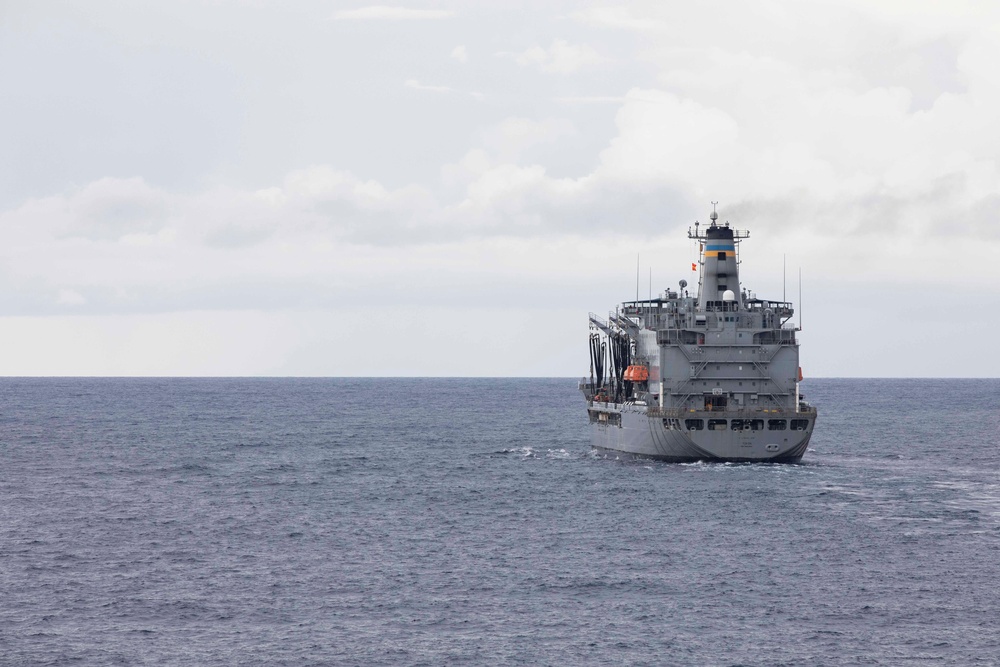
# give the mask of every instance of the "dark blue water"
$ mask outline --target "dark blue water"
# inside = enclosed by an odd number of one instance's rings
[[[647,665],[997,664],[1000,651],[1000,380],[809,380],[803,387],[821,414],[813,442],[801,465],[758,465],[626,463],[594,456],[589,449],[584,406],[572,380],[130,379],[1,379],[0,384],[0,657],[2,664],[357,665],[509,664],[514,665]]]

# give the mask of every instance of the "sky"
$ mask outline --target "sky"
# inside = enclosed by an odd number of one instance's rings
[[[751,233],[741,247],[743,285],[764,298],[795,300],[805,377],[1000,377],[1000,356],[989,353],[1000,319],[1000,68],[1000,4],[966,1],[795,0],[704,2],[438,1],[398,3],[232,0],[108,1],[0,0],[0,375],[305,376],[583,376],[589,373],[587,317],[636,296],[637,257],[640,297],[697,280],[690,268],[698,253],[686,231],[718,205],[720,219]]]

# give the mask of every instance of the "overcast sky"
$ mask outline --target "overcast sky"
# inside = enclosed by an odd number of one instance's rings
[[[603,313],[635,295],[637,253],[642,296],[688,281],[697,252],[685,231],[718,201],[720,218],[752,233],[742,247],[742,284],[766,298],[782,296],[782,257],[787,257],[787,296],[798,301],[798,268],[803,274],[801,355],[805,376],[1000,376],[1000,356],[990,352],[1000,320],[1000,3],[950,1],[575,2],[451,1],[374,5],[353,2],[222,0],[148,2],[0,0],[0,373],[10,375],[391,375],[583,376],[588,373],[587,312]]]

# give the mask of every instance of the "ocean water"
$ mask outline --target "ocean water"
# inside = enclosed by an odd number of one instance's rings
[[[568,379],[0,379],[0,663],[7,665],[802,665],[998,664],[1000,654],[1000,380],[809,380],[802,386],[821,414],[810,449],[800,465],[673,464],[619,461],[590,451],[583,399]]]

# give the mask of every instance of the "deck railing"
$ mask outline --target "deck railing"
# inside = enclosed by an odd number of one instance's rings
[[[769,407],[748,407],[744,406],[720,408],[710,410],[690,408],[661,408],[652,406],[647,409],[647,416],[655,418],[678,418],[689,416],[694,413],[707,413],[728,418],[742,418],[761,417],[769,415],[779,415],[784,417],[798,415],[810,416],[816,414],[816,408],[812,406],[802,406],[797,411],[793,408]]]

